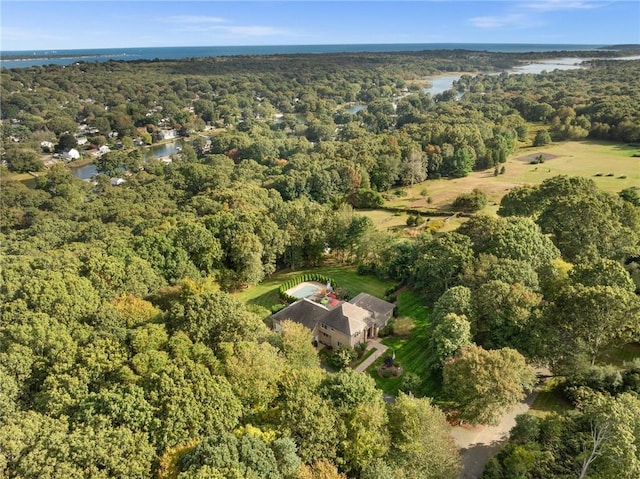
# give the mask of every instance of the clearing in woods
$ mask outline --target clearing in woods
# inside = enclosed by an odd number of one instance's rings
[[[489,213],[495,212],[502,197],[513,187],[528,184],[538,184],[547,179],[558,175],[581,176],[593,179],[601,190],[616,193],[626,188],[636,186],[640,187],[640,158],[632,156],[640,151],[640,145],[627,145],[618,143],[588,140],[582,141],[570,141],[538,147],[525,147],[516,152],[505,164],[505,174],[494,176],[493,169],[472,173],[465,178],[429,180],[411,187],[401,188],[406,192],[406,196],[396,196],[391,190],[390,199],[384,206],[432,210],[450,211],[453,201],[459,194],[469,192],[477,187],[488,195],[489,204],[482,212]],[[531,164],[530,160],[541,154],[547,159],[543,164]],[[375,223],[384,230],[389,225],[381,224],[373,217]],[[419,194],[426,188],[427,196]],[[433,199],[431,204],[426,202],[429,196]]]

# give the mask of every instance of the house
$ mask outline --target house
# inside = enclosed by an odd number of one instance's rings
[[[361,293],[348,302],[342,301],[333,301],[326,304],[318,303],[307,298],[303,298],[289,305],[271,316],[274,331],[281,331],[283,321],[288,320],[301,324],[311,330],[315,341],[334,348],[344,345],[352,347],[378,335],[379,330],[385,326],[393,314],[394,308],[393,304],[365,293]]]
[[[80,154],[77,149],[73,148],[69,150],[69,151],[62,154],[62,158],[66,160],[76,160],[80,158]]]

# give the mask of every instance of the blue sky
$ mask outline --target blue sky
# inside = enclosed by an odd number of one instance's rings
[[[449,1],[443,0],[401,1],[242,1],[165,1],[161,0],[61,1],[2,0],[0,4],[0,50],[44,50],[55,49],[172,46],[282,45],[291,44],[418,43],[553,43],[601,44],[640,43],[640,1],[598,0]]]

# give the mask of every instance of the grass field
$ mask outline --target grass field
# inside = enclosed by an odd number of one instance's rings
[[[404,291],[398,297],[398,316],[410,318],[413,320],[415,327],[411,335],[407,337],[390,337],[383,339],[382,343],[394,351],[396,360],[402,367],[404,373],[412,372],[423,378],[429,377],[427,366],[427,327],[429,315],[422,299],[411,291]],[[371,365],[367,371],[374,379],[379,388],[388,394],[395,396],[402,382],[402,377],[386,379],[380,377],[377,373],[377,367],[382,364],[384,357],[380,357],[375,363]],[[430,382],[424,382],[421,395],[432,395],[436,385]]]
[[[561,392],[557,390],[558,385],[565,379],[561,377],[553,377],[548,379],[540,391],[533,404],[531,409],[532,413],[539,416],[543,416],[552,412],[562,413],[574,407],[562,396]],[[640,357],[640,343],[628,343],[621,347],[617,348],[613,348],[602,353],[597,363],[603,365],[613,365],[618,367],[622,367],[624,363]]]
[[[640,343],[628,343],[621,347],[604,351],[598,359],[597,364],[610,364],[615,366],[622,367],[624,362],[628,362],[640,357]]]
[[[625,188],[640,185],[640,159],[631,155],[640,151],[640,148],[612,142],[586,140],[584,141],[571,141],[548,145],[544,147],[523,147],[508,160],[505,165],[506,173],[495,177],[492,170],[471,173],[466,178],[430,180],[413,186],[403,188],[408,194],[403,197],[395,197],[387,202],[388,206],[399,207],[449,210],[452,202],[459,194],[478,188],[489,196],[489,204],[486,209],[487,214],[495,210],[503,195],[515,186],[530,184],[538,184],[546,179],[559,175],[582,176],[593,179],[601,190],[616,193]],[[540,154],[552,155],[556,157],[538,165],[531,165],[526,158]],[[419,193],[426,188],[434,203],[428,204],[425,197]]]
[[[361,292],[366,292],[380,298],[384,298],[386,290],[395,284],[390,281],[384,281],[372,276],[357,275],[355,267],[340,265],[324,266],[277,273],[260,283],[234,295],[239,300],[248,304],[257,305],[268,308],[280,302],[278,295],[278,289],[281,283],[288,279],[310,272],[316,272],[327,276],[335,280],[338,286],[346,289],[352,297]]]
[[[531,408],[531,413],[541,417],[553,412],[558,413],[562,413],[572,409],[572,405],[567,400],[563,398],[559,391],[556,389],[563,379],[558,377],[547,378],[545,383],[541,388]]]

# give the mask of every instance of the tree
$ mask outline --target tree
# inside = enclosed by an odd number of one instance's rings
[[[417,398],[400,393],[396,401],[389,409],[389,427],[391,438],[391,448],[388,454],[388,461],[396,470],[396,477],[401,477],[407,479],[453,479],[458,477],[461,468],[459,452],[449,432],[449,427],[444,414],[426,398]]]
[[[446,175],[455,178],[459,178],[467,176],[472,170],[475,163],[475,159],[468,147],[464,146],[455,150],[453,156],[445,158],[443,166]]]
[[[309,466],[303,464],[300,469],[298,479],[346,479],[346,476],[340,473],[334,464],[324,458],[323,460],[316,461],[313,465]]]
[[[527,365],[523,356],[515,350],[507,348],[487,351],[481,347],[473,345],[460,350],[457,355],[446,362],[443,371],[443,386],[445,394],[457,404],[460,420],[474,424],[498,424],[504,412],[525,398],[527,392],[531,391],[536,379],[533,369]],[[468,378],[475,378],[471,382]]]
[[[432,365],[434,369],[441,369],[446,360],[455,355],[459,349],[471,345],[471,325],[466,316],[453,313],[449,313],[439,320],[429,336],[429,348],[433,358]]]
[[[281,323],[282,327],[281,336],[282,346],[282,350],[290,367],[295,370],[308,368],[313,369],[317,368],[320,364],[317,352],[312,343],[312,332],[307,328],[301,324],[287,320]]]
[[[273,451],[265,441],[253,434],[245,434],[238,437],[230,433],[211,435],[191,449],[187,450],[179,460],[179,467],[186,472],[195,473],[199,470],[205,477],[238,478],[252,478],[281,479],[282,475],[278,469],[277,461]]]
[[[590,472],[595,472],[594,477],[611,477],[632,478],[640,476],[640,457],[637,450],[640,445],[640,401],[637,396],[630,393],[624,393],[614,398],[599,394],[593,394],[586,401],[583,410],[583,420],[589,424],[588,439],[581,454],[582,464],[579,479],[591,476]]]
[[[613,286],[587,286],[576,284],[561,291],[553,304],[545,312],[546,329],[550,335],[549,344],[555,346],[554,356],[556,360],[564,361],[584,355],[593,365],[600,352],[609,346],[620,345],[638,338],[640,323],[640,300],[633,292]]]
[[[547,129],[541,129],[537,131],[533,141],[533,145],[534,147],[538,147],[546,145],[550,143],[551,143],[551,137]]]
[[[451,232],[436,236],[423,236],[416,245],[415,271],[412,278],[414,286],[418,289],[425,290],[431,297],[436,297],[441,294],[456,283],[458,275],[462,272],[465,266],[471,261],[473,254],[469,238],[454,232]]]
[[[280,402],[281,407],[277,411],[277,425],[293,439],[298,447],[298,454],[304,463],[309,464],[324,458],[332,460],[337,457],[338,449],[345,436],[344,426],[337,411],[331,405],[331,401],[319,395],[317,389],[321,375],[315,371],[292,371],[282,379]]]
[[[403,184],[408,185],[414,185],[415,183],[419,183],[425,180],[427,176],[426,173],[426,164],[424,155],[413,150],[402,166],[402,170],[400,174]]]
[[[224,377],[213,375],[205,365],[183,358],[179,367],[176,363],[167,365],[159,374],[154,374],[147,383],[149,402],[156,411],[156,420],[151,434],[156,448],[162,450],[198,437],[214,436],[225,431],[229,432],[237,426],[242,410],[241,404],[234,394],[231,385]]]
[[[224,361],[227,378],[232,385],[234,392],[243,404],[248,414],[263,411],[276,397],[278,393],[278,382],[285,368],[280,352],[268,343],[244,342],[232,344],[225,344],[225,356]]]
[[[452,205],[454,208],[470,212],[475,212],[480,210],[484,208],[487,204],[487,195],[476,187],[471,193],[464,193],[456,197]]]
[[[73,148],[77,148],[78,144],[77,140],[73,134],[68,133],[64,133],[59,136],[57,144],[55,148],[57,152],[64,152],[68,151]]]
[[[445,291],[438,299],[435,303],[431,317],[431,321],[434,326],[441,322],[445,316],[451,313],[468,317],[471,312],[471,290],[465,286],[455,286]]]
[[[472,318],[474,338],[477,343],[489,349],[495,349],[503,347],[512,347],[524,352],[528,351],[527,341],[531,339],[530,326],[531,317],[542,300],[542,296],[519,283],[508,284],[500,280],[490,280],[472,293]]]
[[[619,262],[604,258],[595,258],[590,261],[583,260],[575,265],[569,274],[572,281],[579,283],[585,286],[606,286],[617,287],[632,293],[635,291],[636,287],[629,273]]]
[[[551,240],[542,232],[540,227],[529,218],[511,217],[500,221],[504,221],[503,227],[493,234],[489,232],[490,238],[485,252],[493,254],[499,258],[506,258],[528,262],[535,268],[555,258],[560,257],[560,253]]]
[[[203,342],[214,349],[224,342],[234,342],[255,339],[266,332],[266,327],[258,317],[247,310],[245,306],[230,295],[220,292],[204,292],[199,294],[189,295],[182,304],[175,305],[171,313],[170,323],[176,328],[184,330],[195,342]]]
[[[29,149],[12,147],[6,149],[3,155],[5,161],[9,164],[12,171],[18,172],[41,171],[44,169],[44,165],[38,154],[34,151]]]

